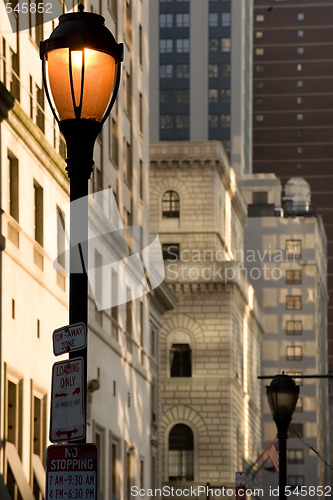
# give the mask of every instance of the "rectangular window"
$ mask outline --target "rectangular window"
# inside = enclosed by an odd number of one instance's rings
[[[143,130],[143,96],[140,92],[139,95],[139,125],[140,131],[142,134]]]
[[[255,53],[257,55],[264,55],[264,49],[262,48],[256,48]]]
[[[302,30],[298,30],[297,33],[297,37],[303,37],[304,35],[304,31]]]
[[[209,78],[217,78],[218,76],[218,64],[209,64],[208,69],[208,74]]]
[[[259,22],[263,22],[264,20],[264,15],[262,14],[257,14],[256,17],[256,21]]]
[[[286,309],[289,310],[301,310],[302,308],[302,296],[300,295],[287,295],[286,298]]]
[[[303,374],[303,372],[301,371],[293,371],[295,370],[289,371],[290,370],[286,371],[286,374],[293,378],[296,385],[298,386],[302,386],[303,384],[303,378],[301,377]]]
[[[289,360],[299,361],[303,359],[302,346],[287,346],[286,349],[286,359]]]
[[[222,77],[227,78],[229,78],[231,73],[231,68],[230,64],[222,64]]]
[[[303,69],[303,65],[299,63],[298,65],[297,63],[297,71],[302,71]]]
[[[36,123],[37,125],[44,134],[45,130],[45,123],[44,104],[45,106],[44,99],[44,88],[42,84],[41,89],[37,84],[36,86],[36,100],[37,106],[36,119]]]
[[[164,14],[160,14],[160,28],[169,28],[173,27],[173,14],[169,13],[162,13]]]
[[[12,217],[19,223],[19,177],[18,160],[12,153],[8,151],[8,157],[7,155],[8,160],[9,176],[9,212]]]
[[[175,66],[176,78],[189,78],[189,65],[187,64],[178,64]]]
[[[303,437],[304,433],[304,428],[303,423],[291,422],[291,423],[289,426],[290,434],[289,432],[289,437]]]
[[[34,179],[34,236],[35,240],[43,247],[43,227],[44,223],[43,200],[43,189]]]
[[[111,475],[110,473],[111,484],[110,488],[111,494],[111,500],[117,500],[120,498],[119,485],[120,478],[119,475],[120,464],[119,457],[120,450],[119,441],[113,438],[111,446]]]
[[[226,128],[230,127],[230,123],[231,119],[230,114],[221,114],[221,124],[222,128]]]
[[[218,102],[218,89],[209,89],[209,95],[208,93],[210,103],[214,103]]]
[[[305,83],[301,80],[297,81],[297,87],[299,88],[303,88],[304,84]]]
[[[302,47],[298,47],[297,50],[297,54],[303,54],[304,52],[304,48]]]
[[[303,475],[289,475],[288,478],[288,485],[292,487],[295,486],[301,486],[305,485],[305,480]]]
[[[289,449],[287,452],[288,463],[291,464],[303,464],[304,462],[304,450],[300,449]]]
[[[256,31],[255,33],[255,37],[259,39],[262,38],[263,38],[263,32],[261,31]]]
[[[221,41],[221,48],[222,52],[230,52],[231,48],[231,42],[230,38],[222,38]]]
[[[288,239],[290,240],[286,240],[286,260],[299,259],[302,257],[302,241],[297,239]]]
[[[189,116],[187,115],[177,115],[176,118],[176,128],[179,129],[189,128]]]
[[[209,16],[209,26],[212,27],[217,27],[218,25],[218,13],[210,13]]]
[[[173,66],[172,64],[168,64],[166,65],[160,65],[160,78],[163,79],[168,78],[172,78],[173,76]]]
[[[257,114],[259,115],[255,115],[255,120],[258,121],[264,121],[264,116],[261,114]]]
[[[118,127],[118,121],[112,118],[111,143],[111,153],[112,161],[117,168],[118,166],[119,158],[119,154]]]
[[[214,52],[218,50],[218,39],[216,38],[210,38],[209,41],[209,50]]]
[[[191,349],[189,344],[173,344],[170,353],[170,373],[171,377],[191,377]]]
[[[188,53],[189,51],[190,46],[189,39],[177,39],[176,42],[176,52],[179,53]]]
[[[189,27],[189,13],[178,13],[180,14],[176,14],[176,26],[179,27]]]
[[[231,21],[231,13],[229,12],[226,12],[222,13],[222,26],[225,27],[230,27]]]
[[[258,72],[263,72],[264,70],[264,66],[262,65],[256,65],[255,67],[255,71]]]
[[[160,128],[163,129],[172,129],[173,127],[173,115],[160,115]]]
[[[133,300],[131,290],[130,288],[127,288],[127,293],[126,312],[126,332],[132,335],[133,331]]]
[[[286,270],[285,280],[286,284],[301,284],[302,282],[302,271],[300,270]]]
[[[298,13],[297,16],[297,20],[299,21],[303,21],[304,19],[304,13]]]
[[[289,335],[302,335],[302,320],[287,320],[286,323],[286,334]]]
[[[65,271],[65,264],[66,266],[65,257],[65,242],[66,244],[65,233],[66,230],[65,225],[65,214],[58,205],[56,208],[57,214],[57,263],[63,268],[62,271]]]
[[[160,39],[160,53],[172,53],[173,49],[173,40],[171,39]]]
[[[208,122],[209,128],[217,128],[218,126],[218,115],[214,114],[209,114],[208,118]]]
[[[116,340],[118,341],[118,275],[113,269],[111,272],[111,325],[111,329],[112,337]]]
[[[188,103],[189,101],[189,90],[185,89],[187,90],[176,90],[176,102],[179,103]]]
[[[177,243],[165,243],[163,244],[162,245],[163,260],[175,261],[179,260],[180,252],[180,245]]]

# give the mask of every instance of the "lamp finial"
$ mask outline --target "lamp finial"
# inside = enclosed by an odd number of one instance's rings
[[[80,3],[78,6],[78,8],[79,12],[83,12],[85,7],[84,4]]]

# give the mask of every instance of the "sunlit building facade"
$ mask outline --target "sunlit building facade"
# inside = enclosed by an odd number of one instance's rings
[[[246,220],[246,205],[237,187],[235,174],[220,142],[163,141],[151,144],[150,193],[151,225],[158,231],[164,254],[167,284],[177,299],[176,307],[162,317],[161,344],[161,383],[162,403],[160,440],[161,444],[161,468],[163,484],[171,486],[206,485],[235,487],[235,472],[240,471],[255,460],[261,450],[261,419],[260,396],[257,377],[260,371],[261,318],[253,288],[242,274],[243,233]]]
[[[326,237],[322,221],[311,206],[311,194],[309,184],[302,178],[291,178],[284,186],[284,192],[279,180],[272,174],[254,174],[245,177],[240,183],[248,206],[248,224],[245,231],[245,266],[249,279],[255,290],[263,311],[262,375],[271,376],[284,372],[293,377],[300,390],[300,395],[289,431],[287,464],[288,486],[318,486],[330,484],[329,469],[325,463],[329,461],[328,379],[299,378],[303,376],[327,375],[327,282]],[[269,443],[277,433],[268,405],[265,386],[270,384],[270,379],[262,381],[263,415],[263,434],[264,444]],[[278,474],[264,472],[265,488],[278,484]],[[318,457],[310,448],[318,451]]]
[[[1,63],[0,70],[1,210],[1,385],[0,394],[1,420],[0,499],[42,500],[45,494],[44,450],[48,446],[51,367],[58,359],[53,356],[52,331],[68,323],[68,275],[54,268],[47,239],[48,216],[63,207],[69,201],[69,184],[65,170],[65,144],[44,97],[38,43],[48,37],[57,23],[56,19],[65,9],[65,2],[52,2],[54,18],[47,22],[39,16],[37,26],[35,17],[16,12],[6,13],[4,2],[0,5]],[[131,485],[157,485],[159,480],[158,452],[158,360],[160,315],[173,304],[172,294],[163,286],[152,294],[147,294],[133,300],[129,298],[111,308],[98,310],[92,294],[89,300],[88,392],[88,419],[87,442],[98,442],[100,450],[100,498],[128,499]],[[111,201],[114,195],[123,227],[148,226],[148,170],[149,166],[148,107],[148,25],[149,1],[113,0],[109,2],[84,2],[86,10],[102,14],[118,42],[124,42],[124,58],[121,83],[117,101],[95,145],[95,167],[90,184],[90,192],[107,189]],[[101,256],[95,252],[90,269],[97,268],[96,278],[107,279]],[[149,244],[147,232],[142,229],[141,249]],[[63,238],[59,236],[56,244],[63,246]]]

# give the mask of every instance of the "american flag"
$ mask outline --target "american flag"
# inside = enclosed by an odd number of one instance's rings
[[[271,447],[268,449],[267,454],[274,467],[277,472],[279,472],[279,455],[275,446],[275,443],[273,443]]]

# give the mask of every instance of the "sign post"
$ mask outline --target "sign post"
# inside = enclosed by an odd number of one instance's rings
[[[46,455],[46,496],[45,500],[70,499],[98,500],[98,448],[96,444],[68,444],[64,445],[52,445],[47,448]]]
[[[53,365],[52,374],[51,405],[50,434],[49,438],[51,442],[59,442],[76,440],[85,438],[86,433],[85,424],[85,413],[83,383],[84,377],[84,362],[82,358],[76,358],[58,362]]]
[[[236,500],[244,500],[246,497],[245,493],[246,487],[246,477],[245,472],[236,472],[235,476],[236,484]]]

